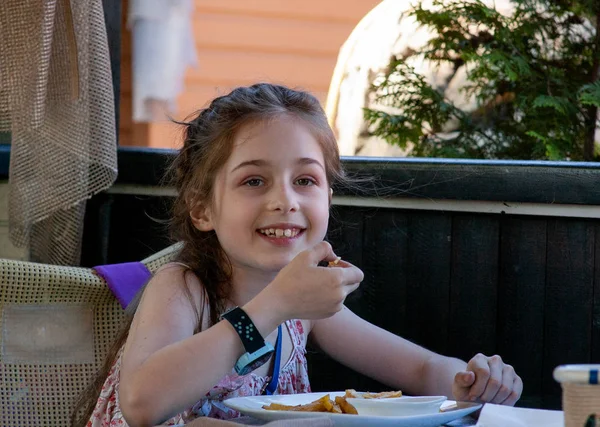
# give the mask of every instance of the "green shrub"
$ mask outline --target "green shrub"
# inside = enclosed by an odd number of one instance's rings
[[[376,95],[376,107],[364,111],[372,133],[383,138],[389,143],[411,148],[410,155],[432,157],[503,159],[596,160],[600,159],[594,151],[594,135],[600,103],[600,0],[514,0],[514,14],[506,16],[478,1],[434,0],[432,8],[426,8],[420,3],[414,6],[410,13],[420,25],[427,27],[435,34],[421,50],[393,58],[387,72],[372,89]],[[463,111],[446,98],[440,89],[432,86],[406,62],[417,55],[436,64],[449,63],[456,70],[466,66],[467,78],[463,96],[477,99],[477,108],[473,111]],[[453,125],[448,133],[449,122]]]

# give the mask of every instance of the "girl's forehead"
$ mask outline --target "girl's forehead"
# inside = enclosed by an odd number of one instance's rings
[[[324,157],[322,148],[309,125],[297,119],[285,116],[271,120],[249,123],[242,126],[235,135],[231,154],[227,162],[230,165],[237,162],[247,160],[248,157],[255,158],[268,158],[281,159],[291,157],[314,157],[322,162]]]

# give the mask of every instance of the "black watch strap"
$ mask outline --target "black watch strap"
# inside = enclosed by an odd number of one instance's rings
[[[223,318],[230,322],[238,334],[244,346],[245,350],[249,353],[253,353],[263,347],[265,343],[264,339],[250,318],[244,310],[239,307],[235,307],[221,315],[221,318]]]

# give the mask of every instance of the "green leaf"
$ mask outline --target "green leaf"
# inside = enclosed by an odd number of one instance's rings
[[[600,80],[593,83],[582,86],[579,92],[579,101],[584,105],[592,105],[600,108]]]
[[[561,160],[564,156],[560,149],[559,148],[553,145],[546,144],[546,148],[547,152],[547,156],[549,160]]]
[[[596,425],[596,414],[594,413],[595,414],[590,414],[586,421],[585,426],[583,427],[595,427]]]
[[[560,113],[564,115],[567,115],[571,106],[570,102],[567,98],[555,96],[539,95],[535,99],[532,106],[534,109],[541,108],[551,108]]]
[[[545,143],[548,139],[544,136],[535,131],[534,131],[531,130],[526,132],[526,135],[530,136],[540,141]]]

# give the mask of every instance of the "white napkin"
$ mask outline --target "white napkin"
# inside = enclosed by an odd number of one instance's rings
[[[557,411],[523,408],[518,408],[500,405],[490,404],[489,403],[484,405],[478,420],[476,427],[564,427],[564,415],[562,411]]]

